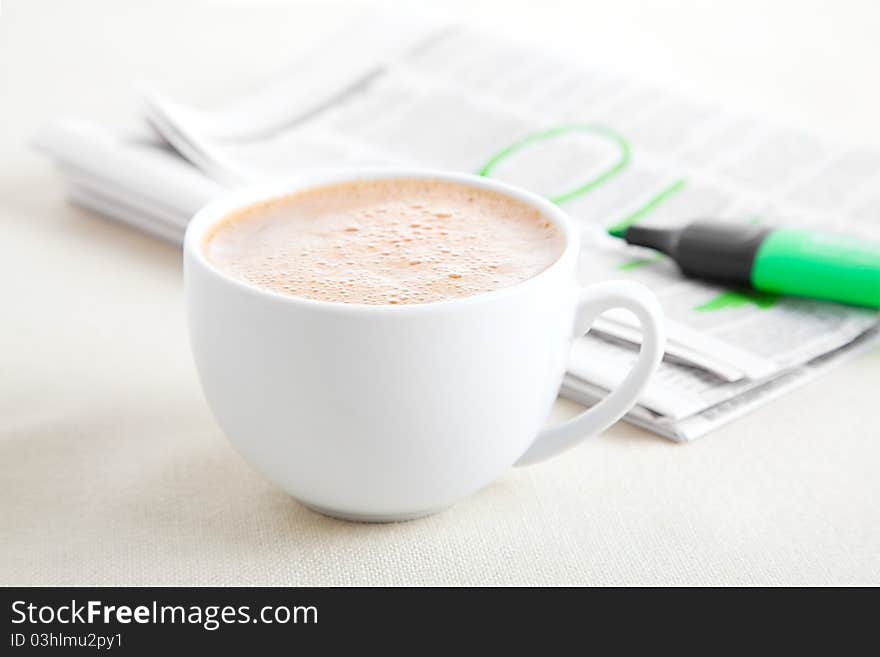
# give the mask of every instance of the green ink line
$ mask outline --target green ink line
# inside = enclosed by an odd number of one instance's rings
[[[612,226],[607,229],[611,235],[622,238],[628,228],[640,220],[669,198],[678,192],[686,185],[686,179],[679,179],[667,187],[651,198],[643,205],[620,220]]]
[[[616,266],[616,269],[624,271],[634,269],[655,263],[664,259],[665,255],[659,252],[651,258],[637,258],[622,263]]]
[[[772,307],[779,300],[779,295],[752,290],[730,290],[719,295],[702,304],[696,306],[692,309],[699,312],[711,312],[728,308],[736,308],[750,303],[759,308],[764,309]]]
[[[477,173],[481,176],[488,177],[493,169],[501,162],[522,149],[539,142],[572,133],[587,133],[600,136],[609,140],[617,146],[619,153],[618,159],[613,165],[582,185],[549,198],[553,203],[561,204],[588,193],[620,173],[629,163],[631,155],[630,146],[624,138],[615,132],[602,126],[579,124],[554,127],[544,131],[532,134],[504,148],[489,159]]]

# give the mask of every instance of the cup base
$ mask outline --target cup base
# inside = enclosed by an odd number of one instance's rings
[[[304,506],[319,514],[340,520],[361,523],[375,523],[373,524],[404,522],[429,516],[443,511],[449,508],[448,506],[427,510],[415,512],[398,514],[373,514],[353,513],[326,508],[302,502]]]

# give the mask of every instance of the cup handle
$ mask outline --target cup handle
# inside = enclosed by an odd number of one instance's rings
[[[542,431],[515,465],[521,466],[540,462],[564,451],[585,439],[600,433],[622,417],[635,403],[662,359],[665,342],[662,308],[653,293],[644,285],[630,281],[608,281],[589,286],[580,291],[574,329],[575,336],[584,336],[598,316],[613,308],[624,308],[634,313],[639,321],[643,335],[642,344],[637,362],[621,384],[606,397],[594,406],[562,424]]]

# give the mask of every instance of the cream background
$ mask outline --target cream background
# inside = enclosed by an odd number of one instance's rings
[[[545,465],[511,471],[495,484],[443,514],[406,524],[370,526],[342,523],[313,514],[267,484],[235,455],[216,427],[201,396],[185,340],[179,251],[65,204],[59,181],[46,161],[29,151],[24,142],[44,120],[61,112],[121,122],[134,112],[129,83],[137,77],[160,79],[171,92],[216,85],[226,78],[261,70],[268,57],[281,61],[320,36],[352,7],[333,3],[243,9],[226,3],[5,1],[0,19],[0,448],[0,584],[880,584],[880,415],[880,351],[875,351],[692,445],[675,445],[623,424]],[[877,10],[869,3],[639,2],[472,2],[444,2],[447,11],[506,32],[560,43],[586,57],[609,57],[648,74],[675,74],[731,102],[769,110],[819,130],[880,145],[880,93],[873,81],[880,52]],[[575,413],[575,405],[559,402],[554,419]]]

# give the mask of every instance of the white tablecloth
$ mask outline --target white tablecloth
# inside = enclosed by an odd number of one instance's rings
[[[250,70],[268,55],[279,58],[335,21],[334,9],[238,9],[207,4],[151,3],[132,8],[116,2],[49,3],[10,0],[0,19],[0,296],[0,584],[685,584],[880,583],[880,350],[872,353],[696,443],[679,446],[623,424],[545,465],[511,471],[493,485],[441,515],[408,523],[372,526],[339,522],[312,513],[265,482],[233,452],[214,423],[199,389],[184,333],[179,250],[65,204],[58,178],[23,142],[42,121],[63,111],[113,121],[134,111],[128,83],[138,76],[163,80],[172,90]],[[620,44],[614,58],[675,71],[710,89],[790,113],[801,120],[880,143],[880,93],[867,82],[878,57],[875,14],[835,8],[791,22],[808,4],[702,7],[700,2],[650,5],[571,2],[567,11],[513,6],[493,18],[491,5],[453,2],[466,19],[570,41],[573,47]],[[553,413],[558,421],[578,408],[561,402]]]

